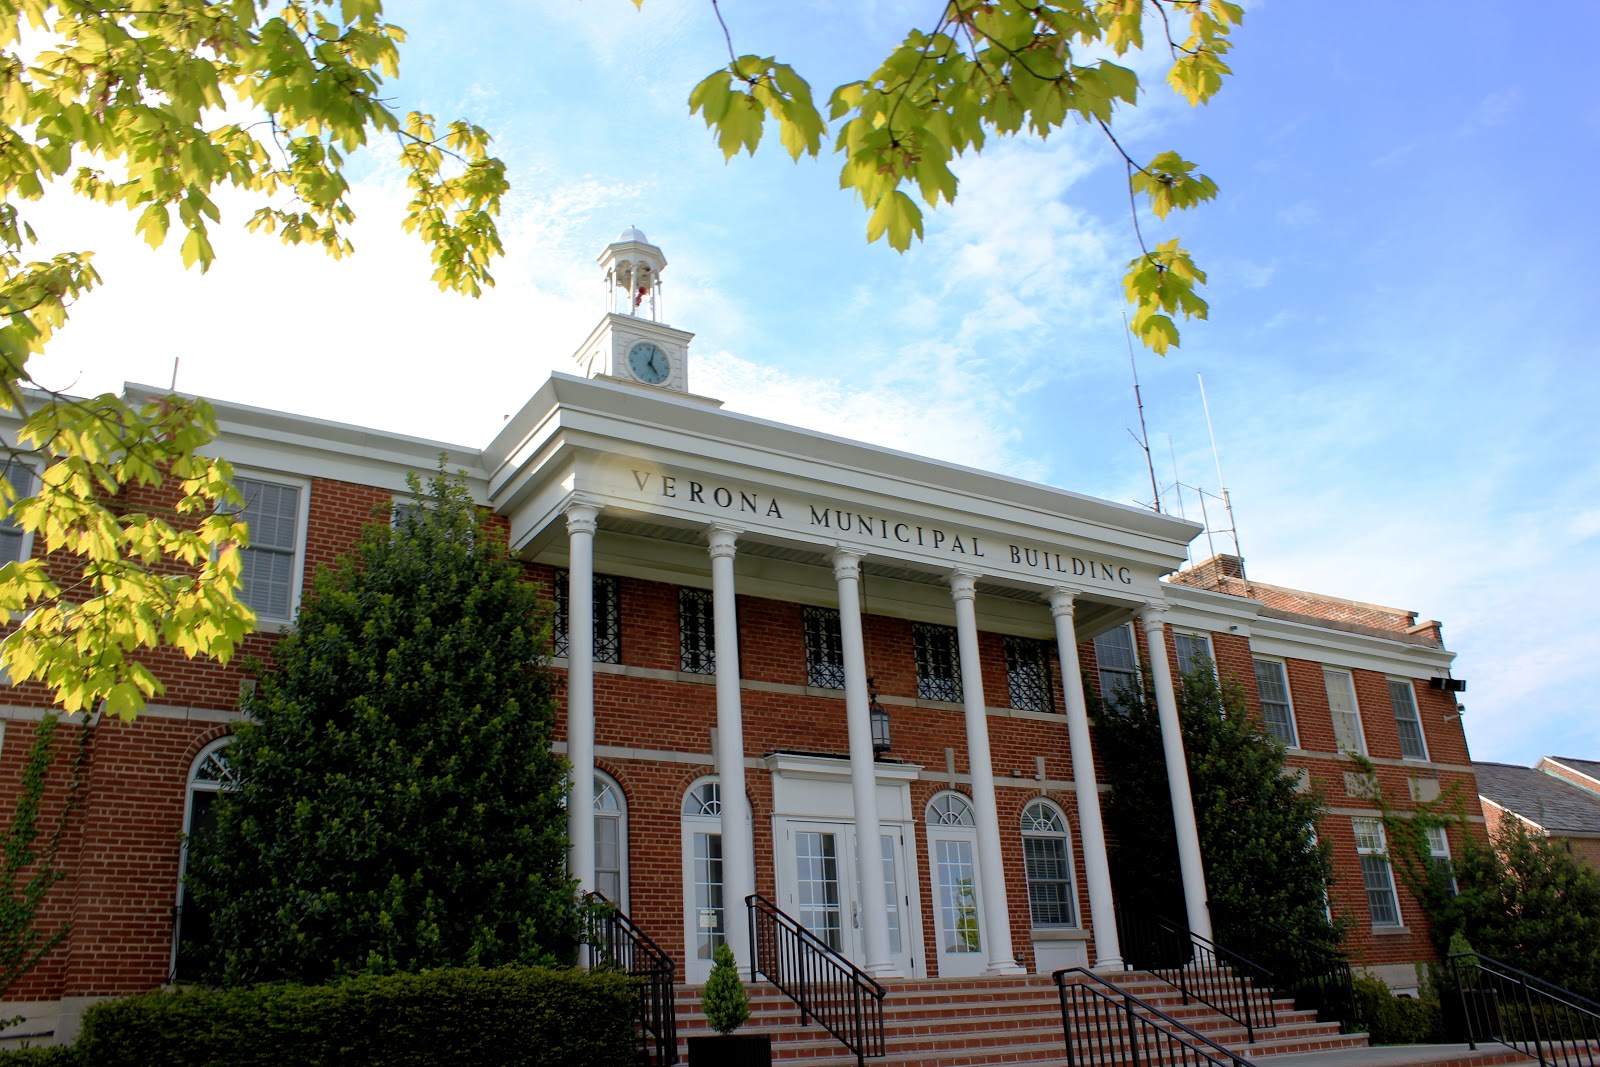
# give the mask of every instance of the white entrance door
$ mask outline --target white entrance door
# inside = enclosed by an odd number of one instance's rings
[[[928,849],[935,915],[936,951],[940,977],[971,976],[983,973],[986,963],[977,857],[976,829],[970,806],[958,793],[942,793],[934,798],[928,809]]]
[[[778,851],[781,907],[825,943],[861,967],[866,963],[866,924],[873,920],[862,911],[854,824],[841,822],[783,819],[779,820]],[[908,861],[904,831],[894,826],[880,836],[879,861],[870,875],[884,879],[886,914],[880,919],[887,927],[890,957],[902,974],[912,976],[915,972],[908,916],[912,915],[906,872]]]

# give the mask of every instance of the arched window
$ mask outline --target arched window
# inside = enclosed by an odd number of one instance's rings
[[[935,794],[926,808],[930,865],[934,880],[938,959],[941,976],[949,976],[976,973],[974,969],[981,966],[983,942],[979,894],[976,823],[971,803],[967,797],[952,791]]]
[[[1026,806],[1022,814],[1021,827],[1031,919],[1034,927],[1071,927],[1076,925],[1075,896],[1073,885],[1073,868],[1066,821],[1061,810],[1047,800],[1037,799]]]
[[[594,777],[594,806],[595,874],[597,890],[626,913],[628,907],[628,879],[627,874],[628,844],[625,797],[616,781],[598,769]]]
[[[183,844],[180,856],[178,896],[175,912],[172,981],[195,981],[200,975],[194,949],[210,939],[211,917],[188,899],[185,876],[197,848],[203,848],[216,823],[215,801],[220,792],[234,788],[237,781],[227,761],[225,749],[233,738],[225,737],[208,744],[194,758],[188,780]]]
[[[724,909],[720,787],[715,777],[699,779],[686,792],[682,806],[682,819],[686,942],[689,947],[686,972],[690,982],[704,982],[709,974],[715,947],[725,941],[726,917]]]
[[[953,792],[942,792],[934,797],[928,806],[927,819],[929,825],[955,826],[972,827],[976,825],[970,802],[963,795]]]

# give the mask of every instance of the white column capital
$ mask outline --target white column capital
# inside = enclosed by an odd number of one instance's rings
[[[1076,595],[1075,591],[1062,587],[1057,587],[1050,590],[1048,594],[1048,600],[1053,619],[1064,616],[1070,619],[1074,614]]]
[[[597,529],[597,522],[601,509],[600,505],[584,501],[578,500],[569,504],[564,511],[569,534],[594,534]]]
[[[953,598],[957,601],[972,601],[975,597],[975,586],[978,576],[976,572],[958,569],[951,572],[949,579]]]
[[[1160,602],[1150,602],[1141,607],[1138,612],[1139,617],[1147,633],[1152,634],[1160,633],[1164,627],[1167,611],[1166,603]]]
[[[714,558],[732,558],[736,551],[736,545],[739,534],[743,532],[739,528],[720,524],[710,526],[708,533],[708,544],[710,555]]]
[[[836,581],[851,580],[858,579],[860,575],[860,566],[863,557],[861,553],[844,548],[840,548],[829,555]]]

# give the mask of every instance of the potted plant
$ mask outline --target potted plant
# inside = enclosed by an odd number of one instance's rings
[[[709,1024],[718,1036],[690,1037],[687,1042],[689,1067],[769,1067],[772,1061],[770,1034],[734,1034],[750,1017],[750,998],[741,981],[731,949],[724,942],[714,949],[714,965],[702,995],[702,1008]]]

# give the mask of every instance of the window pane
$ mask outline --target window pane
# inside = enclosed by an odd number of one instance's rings
[[[935,864],[938,887],[939,932],[945,953],[974,953],[982,950],[975,890],[975,867],[971,841],[939,839],[934,842],[936,847]]]
[[[1256,659],[1254,665],[1264,722],[1269,733],[1284,744],[1293,747],[1297,745],[1297,737],[1283,664],[1276,661]]]
[[[680,669],[686,673],[714,674],[716,670],[714,646],[714,622],[712,594],[707,590],[680,588]]]
[[[1053,691],[1046,643],[1040,640],[1016,637],[1005,637],[1004,644],[1010,702],[1010,706],[1017,709],[1047,712],[1054,712]]]
[[[1367,755],[1360,720],[1359,712],[1354,695],[1351,676],[1346,672],[1324,669],[1325,684],[1338,750]]]
[[[1373,925],[1400,925],[1400,918],[1389,863],[1383,856],[1369,856],[1361,858],[1363,877]]]
[[[1065,840],[1058,837],[1024,836],[1023,844],[1032,923],[1036,926],[1071,926],[1074,922],[1069,863]]]
[[[1411,682],[1390,679],[1388,685],[1397,725],[1402,756],[1409,759],[1427,760],[1428,756]]]
[[[234,480],[246,503],[237,515],[249,528],[250,546],[242,551],[242,599],[264,619],[289,620],[298,528],[299,488],[240,477]]]
[[[1125,625],[1095,637],[1094,642],[1099,677],[1101,698],[1108,707],[1115,708],[1121,701],[1121,693],[1135,693],[1138,687],[1137,660],[1131,625]]]
[[[1211,652],[1209,638],[1202,634],[1174,633],[1177,666],[1180,677],[1192,673],[1199,666],[1202,659],[1207,662],[1208,668],[1214,659]]]
[[[616,576],[595,574],[593,581],[594,661],[602,663],[620,663],[620,584]],[[555,608],[552,655],[559,658],[570,655],[569,624],[570,571],[559,569],[555,572],[553,584]]]
[[[957,636],[953,627],[918,623],[913,625],[913,646],[918,685],[918,696],[923,699],[957,702],[962,700]]]
[[[821,688],[843,689],[845,684],[842,650],[842,637],[840,616],[838,610],[806,606],[802,611],[803,634],[807,660],[808,684]]]
[[[880,837],[886,903],[888,930],[891,954],[898,955],[902,950],[900,919],[900,894],[897,882],[894,852],[894,837],[886,834]]]
[[[0,524],[0,564],[21,561],[24,533],[9,514]],[[11,485],[18,499],[31,495],[33,491],[34,481],[31,469],[13,460],[6,465],[4,476]]]

